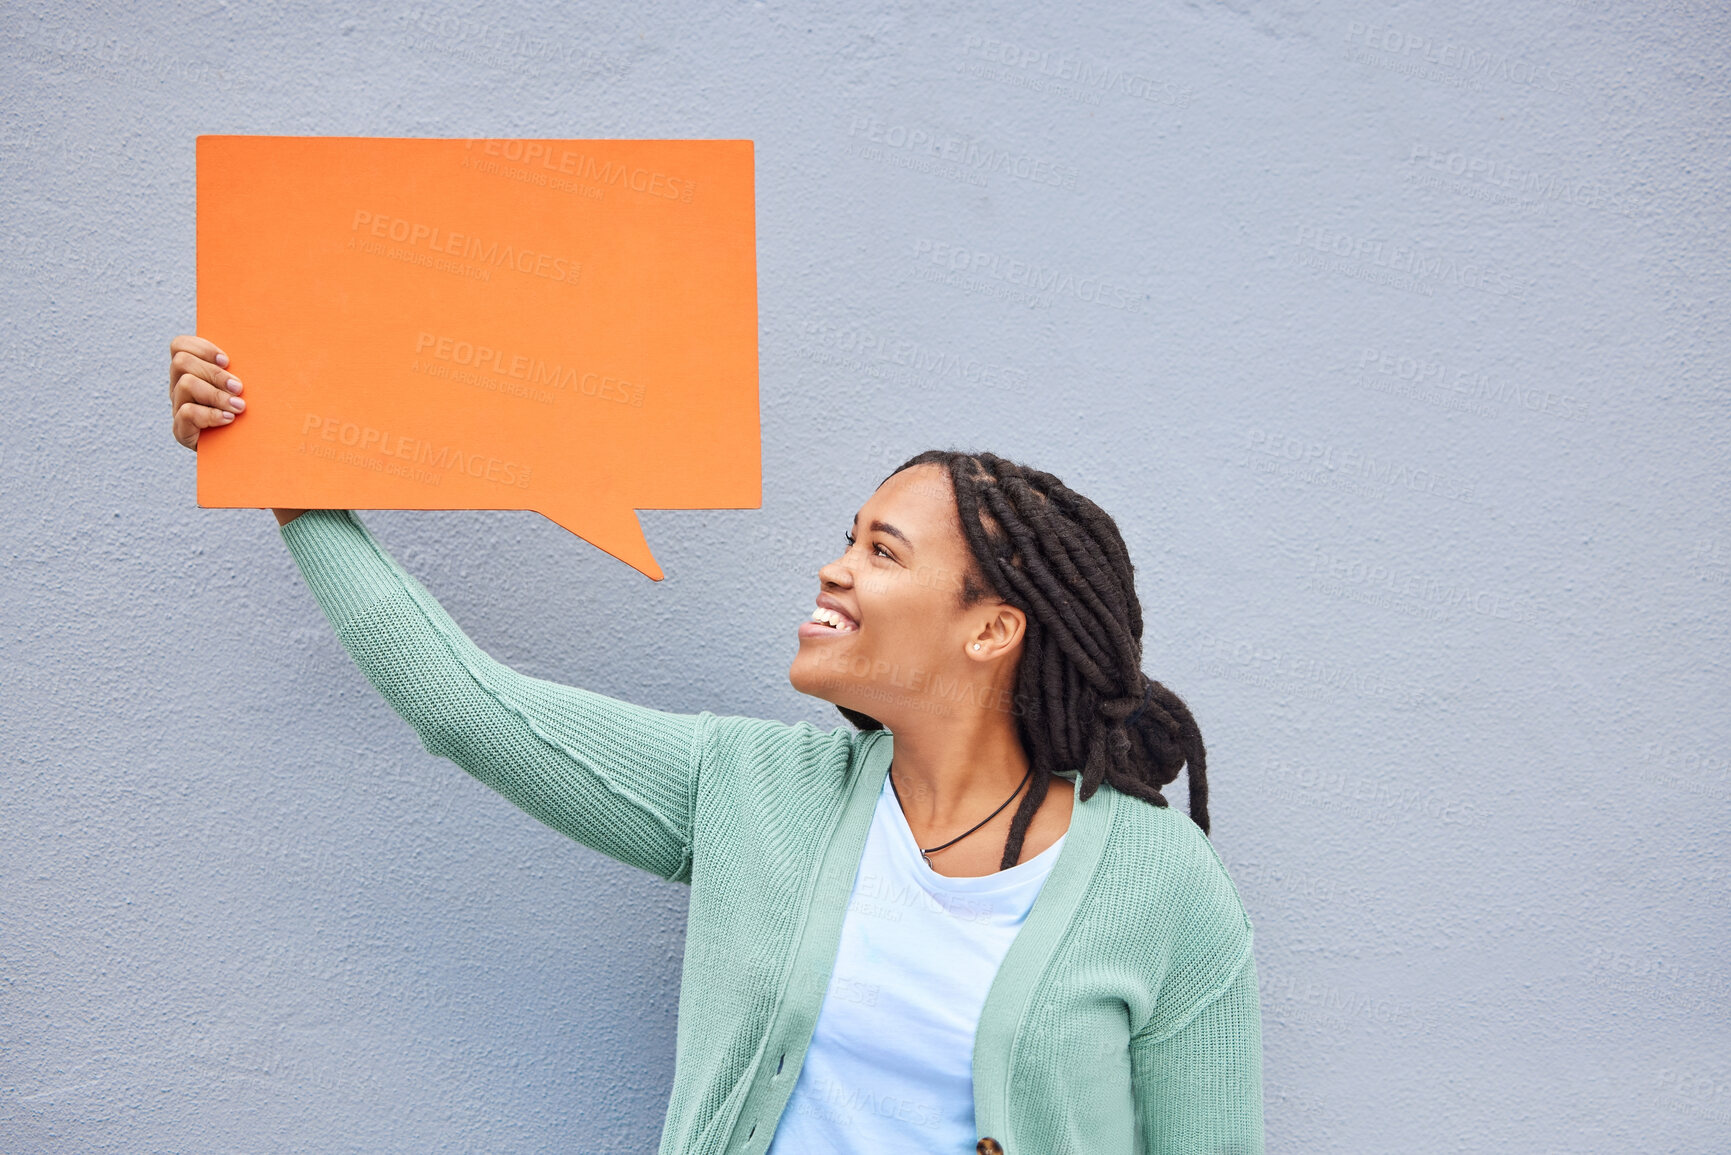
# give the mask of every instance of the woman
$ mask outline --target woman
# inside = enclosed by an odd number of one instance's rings
[[[1142,621],[1127,551],[1111,517],[1050,475],[986,454],[927,451],[899,466],[857,512],[842,554],[819,570],[820,590],[788,673],[795,688],[835,704],[857,731],[733,716],[664,713],[518,673],[487,656],[347,510],[276,510],[285,544],[352,657],[432,753],[450,759],[534,816],[595,850],[691,887],[674,1082],[660,1152],[798,1155],[909,1152],[1111,1155],[1263,1151],[1259,1004],[1250,922],[1209,840],[1203,742],[1185,704],[1139,670]],[[201,337],[171,343],[171,402],[176,440],[195,449],[200,429],[234,420],[243,407],[226,355]],[[1190,818],[1171,811],[1159,790],[1188,766]]]

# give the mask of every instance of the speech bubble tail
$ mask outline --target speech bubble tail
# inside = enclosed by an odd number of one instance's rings
[[[552,521],[656,581],[662,580],[664,575],[651,552],[635,510],[625,504],[616,506],[596,502],[576,511],[538,511]]]

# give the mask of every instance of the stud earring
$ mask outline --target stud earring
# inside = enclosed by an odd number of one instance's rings
[[[981,643],[976,642],[971,645],[973,650],[977,651],[981,649]]]

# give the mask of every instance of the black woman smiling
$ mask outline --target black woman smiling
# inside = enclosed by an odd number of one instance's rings
[[[794,688],[834,704],[852,725],[829,730],[750,717],[662,712],[520,673],[489,657],[348,510],[276,510],[285,546],[355,662],[430,751],[456,763],[539,820],[611,857],[691,887],[673,1083],[661,1154],[882,1155],[886,1152],[1007,1152],[1011,1155],[1185,1155],[1263,1151],[1259,999],[1250,922],[1209,840],[1204,742],[1186,704],[1141,669],[1142,616],[1127,550],[1112,518],[1053,475],[990,454],[932,450],[900,464],[859,507],[839,556],[825,565],[788,674]],[[195,449],[199,430],[238,419],[240,386],[220,349],[197,336],[171,343],[170,397],[176,440]],[[1189,816],[1169,806],[1162,790],[1186,772]]]

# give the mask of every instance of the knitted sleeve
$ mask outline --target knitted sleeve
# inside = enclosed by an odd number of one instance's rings
[[[449,759],[536,818],[588,847],[671,880],[689,881],[696,774],[709,714],[673,714],[627,703],[597,693],[521,674],[484,653],[421,584],[394,560],[350,510],[310,510],[281,527],[282,538],[322,609],[363,674],[419,736],[429,753]]]
[[[1130,1049],[1137,1124],[1146,1155],[1264,1155],[1260,1001],[1254,957],[1247,954],[1232,981],[1172,1032],[1163,1036],[1146,1032],[1132,1037]]]

